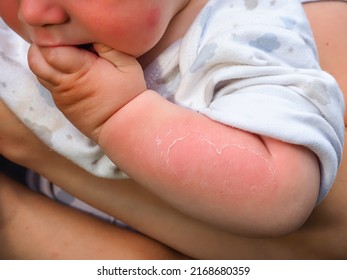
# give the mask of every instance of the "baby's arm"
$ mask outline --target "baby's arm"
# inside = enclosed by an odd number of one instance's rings
[[[70,47],[43,49],[33,46],[28,57],[32,70],[38,75],[41,82],[51,91],[58,106],[77,127],[90,137],[97,141],[108,156],[125,172],[147,189],[175,208],[192,217],[235,233],[262,235],[272,235],[281,234],[294,230],[304,222],[316,203],[319,186],[319,167],[315,155],[305,148],[263,137],[220,124],[192,111],[183,108],[169,102],[155,92],[146,89],[141,69],[135,59],[115,51],[100,48],[98,53],[112,63],[87,52]]]
[[[139,96],[120,110],[105,123],[99,137],[99,143],[105,152],[122,169],[134,179],[177,209],[191,216],[235,233],[250,234],[280,234],[294,229],[301,225],[314,206],[317,198],[319,186],[319,168],[315,155],[307,149],[249,133],[217,123],[197,113],[179,107],[165,100],[152,91]]]

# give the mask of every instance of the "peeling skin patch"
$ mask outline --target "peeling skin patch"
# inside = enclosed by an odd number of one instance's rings
[[[242,193],[248,193],[256,194],[268,186],[274,185],[276,173],[267,155],[257,150],[253,147],[237,144],[216,144],[212,141],[198,133],[191,132],[170,141],[167,145],[167,150],[162,152],[162,157],[168,170],[186,186],[191,186],[196,183],[196,177],[199,181],[199,188],[206,190],[212,184],[218,187],[210,190],[223,196],[223,194],[230,193],[242,195]],[[203,165],[208,165],[207,172],[203,173],[201,168],[194,169],[194,167]],[[157,136],[156,142],[158,145],[160,139],[160,145],[164,144],[164,140]],[[202,149],[205,153],[199,153]]]
[[[168,168],[170,165],[170,155],[171,151],[177,143],[184,140],[189,136],[190,136],[190,133],[182,137],[175,139],[169,147],[166,155],[166,161]]]
[[[155,144],[158,146],[162,144],[162,141],[160,137],[158,136],[160,135],[158,135],[155,140]]]

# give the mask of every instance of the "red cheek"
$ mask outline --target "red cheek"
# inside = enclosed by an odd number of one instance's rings
[[[147,26],[150,28],[155,28],[157,25],[160,19],[160,10],[158,8],[154,8],[148,12],[147,20]]]

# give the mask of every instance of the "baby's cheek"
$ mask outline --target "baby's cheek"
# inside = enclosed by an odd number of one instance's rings
[[[160,17],[161,13],[159,8],[154,8],[149,11],[147,16],[146,19],[146,24],[147,26],[150,30],[156,28],[160,21]]]

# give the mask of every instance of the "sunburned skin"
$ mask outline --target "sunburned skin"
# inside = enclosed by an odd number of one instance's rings
[[[269,199],[268,193],[267,189],[272,191],[275,184],[276,172],[267,153],[251,146],[247,146],[240,143],[223,143],[222,140],[216,141],[210,139],[202,133],[196,132],[190,132],[178,137],[174,131],[170,128],[163,136],[157,135],[154,141],[154,146],[155,152],[158,156],[158,169],[165,169],[170,173],[173,181],[180,182],[180,187],[189,191],[189,188],[198,188],[204,192],[209,192],[211,196],[220,199],[232,195],[237,201],[237,197],[242,201],[254,195],[258,201],[261,196],[265,194],[264,199]],[[194,169],[190,166],[205,166],[209,166],[208,172],[198,169]],[[200,178],[198,184],[196,184],[196,178]],[[202,149],[206,153],[199,153]],[[224,170],[223,174],[221,174],[221,170]],[[215,188],[210,188],[213,184]]]
[[[152,29],[156,27],[157,26],[161,16],[160,13],[160,9],[154,8],[152,10],[148,12],[147,19],[146,18],[147,26],[147,27]]]
[[[313,207],[317,199],[319,177],[312,179],[311,171],[315,171],[317,165],[316,158],[305,149],[276,140],[251,134],[236,128],[225,129],[225,125],[213,121],[201,114],[195,114],[191,111],[164,100],[153,91],[149,90],[135,98],[111,117],[103,126],[99,138],[99,144],[125,173],[173,207],[190,216],[207,221],[218,228],[240,234],[262,236],[273,234],[283,234],[299,226],[307,217],[309,211],[297,210],[305,206]],[[291,184],[294,172],[305,183]],[[312,168],[307,173],[305,169],[297,170],[297,161],[304,166]],[[124,131],[128,131],[126,141],[124,141]],[[309,197],[302,195],[309,192]],[[150,113],[156,108],[155,114]],[[223,221],[228,220],[228,225]]]

